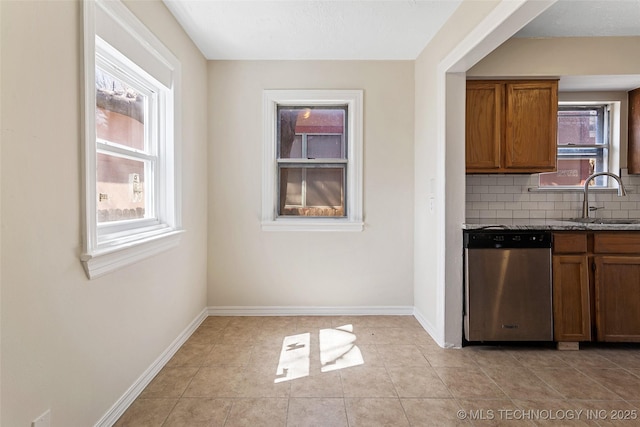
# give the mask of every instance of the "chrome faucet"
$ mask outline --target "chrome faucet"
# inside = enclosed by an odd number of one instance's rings
[[[605,175],[614,178],[618,183],[618,196],[626,196],[626,192],[623,184],[620,177],[618,175],[608,172],[598,172],[591,175],[585,180],[584,187],[584,197],[582,213],[583,218],[589,218],[588,211],[589,211],[588,204],[588,192],[589,182],[596,177]]]

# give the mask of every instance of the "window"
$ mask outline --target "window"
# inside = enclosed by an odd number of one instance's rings
[[[176,245],[181,231],[177,160],[178,154],[175,136],[179,128],[174,114],[180,75],[179,62],[120,2],[98,0],[94,2],[85,2],[85,106],[84,177],[85,181],[84,246],[81,259],[89,278],[93,278]]]
[[[265,137],[263,191],[263,230],[362,230],[362,91],[295,91],[276,91],[269,90],[264,92],[264,111]]]
[[[587,177],[596,172],[610,171],[611,131],[611,109],[609,104],[592,105],[559,105],[558,112],[557,161],[557,172],[541,173],[539,177],[541,188],[566,187],[582,187]],[[591,185],[595,187],[608,187],[607,176],[602,176],[593,180]]]

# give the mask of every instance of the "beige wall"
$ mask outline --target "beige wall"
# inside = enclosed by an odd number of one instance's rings
[[[456,256],[462,251],[451,250],[452,258],[445,258],[448,232],[461,234],[461,221],[454,227],[446,227],[447,216],[451,215],[454,223],[460,211],[464,216],[464,206],[454,198],[464,194],[464,154],[460,155],[460,145],[444,146],[442,141],[446,136],[446,122],[439,120],[447,107],[444,98],[447,88],[443,72],[439,67],[441,63],[451,52],[496,5],[499,1],[464,1],[436,36],[426,47],[415,62],[416,84],[415,114],[416,118],[415,145],[415,222],[414,302],[416,313],[425,327],[441,345],[455,345],[455,342],[446,342],[445,327],[459,327],[461,320],[461,307],[455,307],[447,319],[445,303],[447,291],[461,295],[461,284],[454,282],[448,285],[445,270],[448,265],[455,267],[460,265],[461,257]],[[459,118],[459,114],[453,110],[451,114]],[[460,239],[451,238],[450,245]],[[433,210],[429,205],[431,201]]]
[[[208,302],[210,306],[231,306],[254,307],[277,306],[299,307],[372,306],[413,306],[413,220],[413,63],[409,61],[387,62],[320,61],[316,62],[296,61],[214,61],[209,63],[209,280]],[[296,232],[262,231],[260,226],[262,173],[262,89],[364,89],[364,204],[365,230],[361,232]]]
[[[568,37],[562,38],[527,39],[517,38],[508,40],[466,72],[469,77],[491,76],[512,77],[519,77],[587,75],[614,75],[639,74],[640,68],[640,57],[637,53],[640,37],[600,37],[596,38],[586,37]]]
[[[87,426],[95,424],[206,306],[206,165],[206,61],[160,1],[126,3],[183,63],[182,131],[184,235],[179,247],[89,282],[78,258],[81,246],[80,204],[81,88],[81,3],[74,1],[1,1],[2,57],[1,83],[2,139],[1,192],[2,196],[1,325],[2,355],[2,426],[25,426],[50,407],[53,426]]]

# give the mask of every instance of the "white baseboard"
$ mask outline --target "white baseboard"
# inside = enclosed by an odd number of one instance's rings
[[[414,307],[413,310],[413,314],[416,319],[425,330],[434,340],[439,346],[444,348],[444,342],[439,335],[436,328],[426,319],[418,309]]]
[[[172,357],[185,342],[208,316],[208,310],[206,307],[180,334],[170,345],[132,385],[95,425],[97,427],[111,427],[122,415],[127,409]]]
[[[347,316],[370,315],[414,315],[414,306],[326,306],[322,307],[312,306],[211,306],[207,308],[209,316],[313,316],[337,316],[342,315]]]

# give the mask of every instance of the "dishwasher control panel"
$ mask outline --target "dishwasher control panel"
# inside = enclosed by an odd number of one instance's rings
[[[548,231],[520,230],[466,230],[464,234],[464,248],[550,248],[552,245],[552,233]]]

